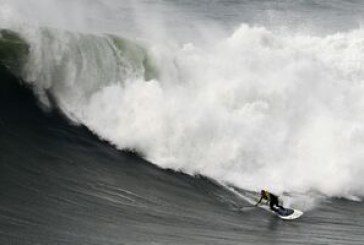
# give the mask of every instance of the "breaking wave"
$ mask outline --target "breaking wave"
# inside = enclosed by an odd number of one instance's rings
[[[32,87],[45,108],[58,107],[74,122],[85,125],[101,138],[110,142],[118,148],[136,151],[158,166],[186,172],[192,174],[200,174],[250,190],[267,188],[279,193],[316,191],[331,196],[354,198],[364,196],[364,182],[360,179],[364,172],[363,162],[364,130],[363,69],[364,33],[362,29],[321,36],[273,30],[267,28],[243,24],[230,35],[215,40],[205,45],[193,43],[156,43],[146,40],[133,40],[116,35],[80,33],[45,27],[2,29],[0,43],[1,63]]]

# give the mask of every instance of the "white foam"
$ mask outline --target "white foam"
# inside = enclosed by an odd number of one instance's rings
[[[233,183],[242,188],[255,190],[265,188],[278,192],[289,191],[305,192],[313,190],[332,196],[342,196],[363,195],[363,183],[360,177],[364,172],[362,161],[364,157],[362,132],[363,110],[363,61],[361,53],[364,47],[364,32],[360,30],[323,37],[275,33],[263,28],[257,28],[243,25],[230,37],[211,47],[196,47],[192,44],[170,51],[170,58],[161,53],[162,60],[159,66],[164,74],[161,80],[148,83],[141,81],[132,81],[125,87],[106,88],[95,95],[87,109],[85,123],[121,148],[130,148],[139,150],[150,160],[159,166],[182,170],[191,173],[201,173],[216,179]],[[163,65],[166,59],[172,61],[174,65]]]

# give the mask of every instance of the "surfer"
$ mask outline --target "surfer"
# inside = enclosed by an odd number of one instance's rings
[[[278,196],[275,195],[265,190],[261,190],[261,197],[260,199],[255,206],[257,206],[261,203],[263,199],[267,201],[265,202],[268,203],[269,201],[269,205],[271,209],[272,210],[276,212],[280,209],[277,208],[281,208],[284,209],[284,207],[279,204],[279,201]]]

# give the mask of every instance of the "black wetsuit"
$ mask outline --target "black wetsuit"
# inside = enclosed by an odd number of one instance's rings
[[[279,210],[275,207],[281,208],[285,208],[279,204],[279,200],[277,196],[270,193],[269,194],[269,205],[272,210],[277,212]]]

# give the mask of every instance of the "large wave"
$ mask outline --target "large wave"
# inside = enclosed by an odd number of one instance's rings
[[[351,198],[364,195],[364,183],[360,178],[364,174],[363,159],[364,129],[363,125],[364,109],[363,65],[364,33],[362,29],[323,36],[317,36],[275,30],[243,24],[230,35],[205,44],[153,43],[132,41],[112,35],[98,34],[83,34],[46,28],[35,28],[31,31],[17,28],[16,33],[29,47],[28,61],[22,66],[21,75],[25,81],[32,84],[44,105],[50,107],[49,96],[53,99],[66,115],[76,122],[84,124],[100,137],[107,140],[120,149],[129,149],[139,152],[147,159],[160,167],[180,170],[192,174],[198,173],[251,190],[267,188],[280,193],[287,191],[305,192],[316,191],[332,196],[342,196]]]

